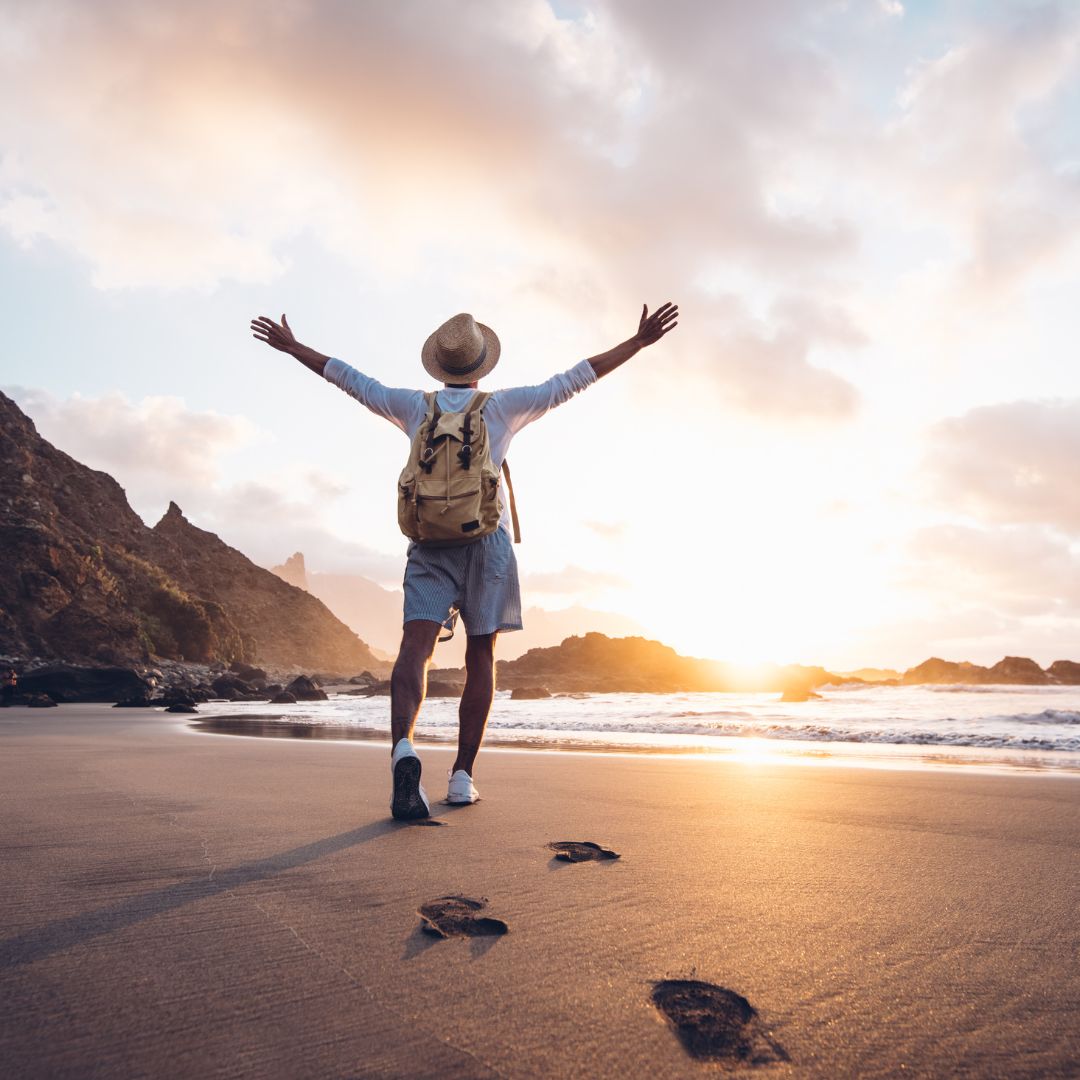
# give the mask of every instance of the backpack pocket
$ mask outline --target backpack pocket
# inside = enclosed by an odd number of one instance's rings
[[[416,523],[421,540],[444,543],[466,543],[483,534],[481,507],[481,488],[477,487],[448,493],[444,490],[430,494],[425,493],[421,483],[415,496]]]
[[[398,504],[397,509],[399,527],[404,535],[413,540],[420,539],[419,521],[416,494],[416,477],[411,471],[407,470],[400,475],[398,483]]]

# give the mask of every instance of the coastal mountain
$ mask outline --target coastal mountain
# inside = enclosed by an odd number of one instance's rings
[[[88,468],[42,439],[27,416],[0,392],[0,544],[5,556],[0,582],[0,653],[95,663],[147,662],[155,657],[206,662],[238,660],[275,666],[357,671],[378,664],[368,647],[317,599],[258,566],[214,535],[189,524],[175,503],[152,530],[132,510],[120,485],[109,474]]]

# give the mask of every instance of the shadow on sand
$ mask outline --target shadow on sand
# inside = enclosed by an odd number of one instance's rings
[[[213,872],[212,876],[182,882],[106,907],[49,923],[42,927],[0,942],[0,970],[34,962],[58,952],[117,931],[187,904],[218,895],[250,883],[260,881],[395,831],[402,826],[388,818],[274,855]]]

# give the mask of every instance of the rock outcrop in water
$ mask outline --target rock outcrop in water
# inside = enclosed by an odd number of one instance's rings
[[[989,668],[967,662],[953,662],[934,657],[904,672],[900,679],[902,683],[908,685],[945,684],[962,685],[1049,685],[1060,683],[1080,682],[1080,665],[1069,661],[1057,661],[1045,670],[1030,658],[1007,656]]]
[[[29,418],[6,396],[0,393],[0,548],[3,552],[3,571],[0,575],[0,654],[98,664],[127,665],[160,657],[200,662],[241,660],[283,667],[351,671],[379,664],[366,645],[315,598],[256,565],[215,536],[189,523],[174,502],[157,526],[149,529],[131,508],[120,485],[110,475],[84,466],[40,437]]]
[[[1048,667],[1047,672],[1057,683],[1072,685],[1080,685],[1080,663],[1066,660],[1056,660]]]
[[[543,687],[553,692],[627,692],[780,691],[792,686],[809,688],[840,680],[822,668],[797,666],[762,665],[751,672],[720,662],[682,656],[669,646],[640,637],[612,638],[596,632],[566,639],[557,647],[533,649],[514,661],[498,661],[497,668],[498,685],[504,689]]]

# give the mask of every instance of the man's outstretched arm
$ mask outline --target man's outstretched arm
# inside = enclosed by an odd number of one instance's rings
[[[643,348],[654,343],[677,326],[678,305],[667,302],[651,315],[644,304],[637,333],[632,337],[604,353],[588,359],[598,379],[614,370],[633,356]]]
[[[358,401],[375,414],[385,418],[410,435],[423,419],[427,408],[424,394],[420,391],[387,387],[337,358],[329,357],[297,342],[284,314],[280,325],[263,315],[251,321],[253,336],[279,350],[290,354],[311,370]]]
[[[251,327],[254,337],[265,342],[275,349],[288,353],[318,375],[323,376],[326,363],[330,358],[296,341],[295,337],[283,312],[280,325],[264,315],[251,320]]]

